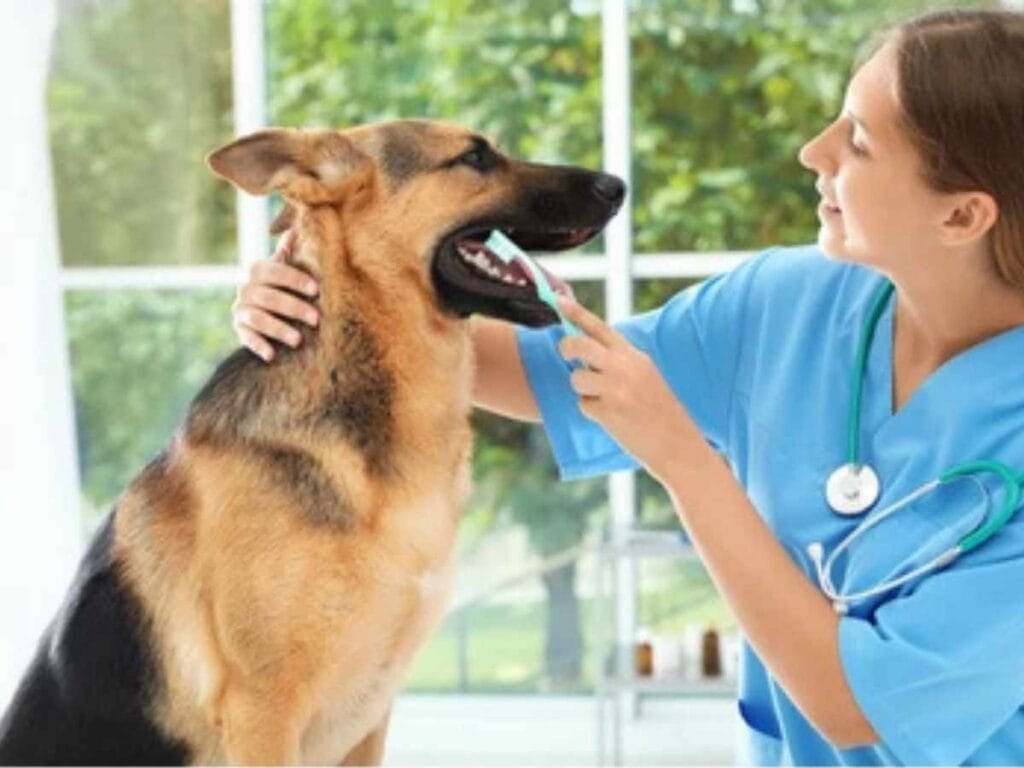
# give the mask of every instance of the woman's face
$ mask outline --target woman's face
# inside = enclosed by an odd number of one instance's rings
[[[848,87],[841,115],[801,149],[798,157],[803,165],[817,174],[816,187],[822,197],[818,212],[821,223],[818,241],[826,255],[875,267],[887,275],[903,266],[928,264],[927,254],[936,246],[943,214],[943,196],[925,184],[920,158],[900,124],[897,96],[897,71],[894,47],[885,45],[855,73]]]

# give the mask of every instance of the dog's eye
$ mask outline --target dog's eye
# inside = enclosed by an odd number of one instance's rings
[[[491,170],[498,164],[499,160],[496,154],[492,152],[489,148],[478,146],[459,157],[458,162],[473,168],[478,171],[485,172]]]

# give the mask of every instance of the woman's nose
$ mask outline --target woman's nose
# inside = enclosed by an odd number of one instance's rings
[[[798,154],[798,160],[807,169],[821,173],[828,170],[830,164],[827,139],[829,134],[829,128],[827,127],[803,145]]]
[[[806,168],[813,171],[819,170],[820,161],[819,157],[821,134],[805,143],[798,152],[798,159],[801,165]]]

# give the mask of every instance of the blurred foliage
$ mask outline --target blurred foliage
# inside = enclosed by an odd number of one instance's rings
[[[565,0],[372,0],[270,0],[267,5],[268,48],[271,74],[270,111],[274,122],[289,125],[318,124],[338,127],[400,117],[425,117],[456,122],[493,135],[509,152],[541,161],[559,160],[599,168],[601,160],[600,16],[574,14]]]
[[[939,5],[931,0],[636,0],[631,4],[632,86],[632,109],[634,251],[747,249],[813,240],[816,227],[812,178],[796,161],[797,149],[837,113],[856,49],[865,38],[897,18]],[[202,157],[232,134],[228,0],[62,0],[49,94],[52,153],[63,259],[68,266],[233,263],[235,256],[233,192],[205,169]],[[598,168],[602,163],[601,3],[580,0],[266,0],[270,123],[344,126],[397,117],[430,117],[463,124],[491,134],[513,155]],[[225,294],[109,291],[68,294],[67,306],[85,497],[103,507],[168,438],[191,394],[233,343]],[[607,514],[603,480],[560,484],[541,428],[517,423],[476,413],[475,494],[463,528],[463,546],[470,550],[497,526],[526,525],[532,547],[542,556],[573,546]],[[642,475],[638,491],[644,523],[676,525],[663,491]],[[660,305],[682,282],[658,280],[637,283],[633,300],[638,310]],[[600,311],[603,285],[579,286],[583,302]]]
[[[50,139],[63,264],[70,266],[212,263],[236,261],[234,192],[205,168],[204,156],[232,133],[229,0],[62,0],[48,92]]]
[[[797,161],[798,149],[837,115],[856,58],[882,30],[914,14],[940,8],[987,4],[960,0],[719,0],[634,0],[631,29],[633,95],[632,124],[635,252],[742,250],[813,241],[817,228],[816,199],[811,176]]]
[[[111,501],[152,456],[164,447],[192,398],[217,364],[237,344],[228,317],[232,291],[134,291],[70,292],[65,301],[77,426],[79,459],[82,470],[83,492],[96,515],[105,514]]]

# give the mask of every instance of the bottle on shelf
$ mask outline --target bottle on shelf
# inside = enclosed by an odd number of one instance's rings
[[[635,672],[638,677],[651,677],[653,673],[653,647],[649,630],[645,627],[640,627],[637,631],[634,647],[635,667]]]
[[[722,664],[720,635],[714,627],[707,627],[702,635],[701,672],[703,678],[717,678],[722,676]]]

